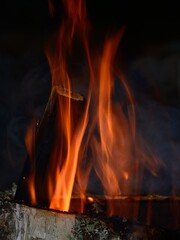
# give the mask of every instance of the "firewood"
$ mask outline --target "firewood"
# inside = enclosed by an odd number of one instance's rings
[[[57,129],[57,123],[58,113],[62,105],[61,104],[67,104],[69,100],[71,103],[71,116],[72,132],[73,132],[79,121],[82,115],[85,105],[85,101],[84,97],[77,93],[72,92],[60,86],[53,86],[50,97],[45,110],[44,114],[42,118],[33,129],[34,134],[33,159],[30,159],[28,155],[18,186],[15,198],[17,202],[31,204],[29,193],[29,182],[33,172],[35,176],[34,185],[37,200],[36,207],[49,207],[48,190],[48,180],[49,168],[52,164],[50,163],[52,154],[55,144],[56,139],[60,139],[58,145],[59,143],[60,147],[62,142],[62,155],[65,156],[67,148],[66,144],[66,140],[63,134],[63,129]],[[53,165],[54,168],[59,167],[54,164]],[[58,121],[62,121],[59,118]],[[56,168],[54,172],[55,175]]]
[[[171,240],[169,239],[180,240],[180,231],[171,231],[166,229],[149,226],[128,219],[124,217],[117,216],[105,217],[93,217],[92,215],[74,214],[62,212],[52,211],[48,209],[40,209],[14,203],[13,198],[16,188],[15,185],[11,191],[0,192],[0,239],[3,240],[71,240],[135,240]]]

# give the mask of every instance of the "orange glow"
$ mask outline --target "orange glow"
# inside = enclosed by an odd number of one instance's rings
[[[94,202],[94,199],[91,197],[89,197],[87,198],[89,202]]]
[[[87,112],[86,110],[78,126],[74,130],[74,124],[72,121],[73,115],[71,89],[71,80],[67,68],[67,59],[75,31],[79,29],[84,31],[84,26],[85,10],[84,1],[63,1],[68,18],[63,21],[58,34],[57,47],[55,50],[55,54],[51,54],[50,52],[46,51],[50,66],[52,75],[52,89],[58,89],[57,86],[63,86],[63,89],[66,89],[66,98],[62,98],[61,93],[58,98],[58,114],[57,127],[58,135],[56,144],[52,157],[52,163],[56,163],[56,167],[55,171],[50,168],[49,179],[49,186],[50,208],[68,211],[70,206],[70,202],[76,174],[77,167],[80,148],[82,140],[87,123]],[[66,148],[65,154],[62,148]],[[59,145],[61,141],[62,145],[60,147]],[[63,138],[59,135],[63,135]]]
[[[47,193],[51,209],[69,211],[72,195],[75,192],[82,200],[81,212],[83,212],[83,205],[86,199],[91,202],[95,200],[91,197],[86,198],[88,183],[91,171],[94,171],[104,190],[104,196],[108,198],[114,198],[120,195],[139,194],[144,168],[147,168],[155,177],[160,162],[136,132],[136,121],[133,95],[120,68],[116,63],[116,55],[125,29],[123,28],[118,32],[107,37],[101,49],[96,54],[91,50],[88,36],[89,24],[86,14],[85,0],[64,0],[63,2],[66,12],[66,16],[62,21],[58,32],[55,41],[45,49],[51,72],[52,80],[52,88],[49,102],[51,102],[54,94],[57,93],[57,112],[56,127],[57,132],[53,151],[48,169],[48,180]],[[78,36],[82,44],[88,66],[88,93],[86,97],[85,106],[77,122],[74,118],[75,104],[85,101],[82,96],[72,93],[73,80],[68,66],[68,61],[70,57],[75,36]],[[128,105],[126,114],[119,99],[113,100],[115,80],[122,86],[126,94]],[[31,146],[32,142],[32,132],[27,129],[26,139],[29,155],[33,159]],[[34,173],[32,173],[31,180],[29,184],[29,188],[31,192],[32,203],[35,203],[36,199],[34,183]],[[113,206],[109,206],[108,213],[113,215],[114,211]],[[53,5],[49,0],[50,12],[53,13]],[[91,155],[86,158],[88,149],[90,149]]]
[[[129,177],[128,172],[125,171],[123,174],[125,180],[128,180]]]
[[[56,172],[54,177],[54,173],[49,173],[51,174],[50,179],[55,178],[55,189],[51,201],[50,208],[57,209],[65,211],[68,211],[70,204],[71,196],[75,178],[77,166],[78,161],[79,149],[81,145],[83,135],[86,127],[87,121],[84,117],[80,125],[77,129],[73,129],[73,125],[71,117],[71,97],[69,96],[63,101],[61,96],[58,102],[59,102],[59,110],[60,112],[58,117],[58,121],[62,125],[57,127],[61,128],[58,130],[63,130],[63,134],[62,132],[59,133],[64,135],[63,143],[62,146],[68,148],[64,157],[62,153],[63,151],[60,146],[54,151],[53,156],[52,162],[58,161]],[[57,147],[59,143],[59,137],[57,143]]]

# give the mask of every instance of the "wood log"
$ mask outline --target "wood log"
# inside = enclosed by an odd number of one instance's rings
[[[19,204],[13,202],[13,198],[16,190],[16,186],[14,185],[12,190],[9,190],[4,192],[0,192],[0,239],[3,240],[39,240],[43,239],[48,240],[56,240],[60,239],[61,240],[67,239],[71,236],[71,231],[75,223],[75,214],[61,213],[53,212],[49,210],[45,210],[33,208]]]
[[[52,211],[33,208],[31,208],[27,206],[16,204],[16,214],[15,218],[16,226],[16,238],[17,240],[26,239],[41,239],[52,240],[52,239],[56,240],[61,239],[63,240],[68,239],[71,234],[71,231],[75,223],[75,215],[73,214],[69,214],[53,212]]]
[[[50,97],[45,110],[44,114],[42,118],[38,123],[33,125],[32,128],[33,135],[32,154],[31,159],[28,154],[26,161],[18,186],[15,198],[17,202],[21,203],[25,202],[26,204],[31,205],[32,203],[30,195],[29,187],[29,183],[31,180],[33,174],[34,188],[36,195],[36,207],[48,207],[50,203],[48,194],[48,189],[50,174],[53,181],[55,181],[54,177],[57,169],[64,164],[64,160],[67,153],[67,142],[63,127],[62,120],[59,116],[63,113],[62,106],[65,105],[65,106],[69,105],[70,100],[71,110],[70,118],[71,126],[71,132],[74,133],[80,119],[81,119],[85,105],[85,101],[84,97],[77,93],[72,92],[60,86],[53,86]],[[52,155],[57,145],[57,141],[59,148],[55,150],[60,151],[56,154],[56,159],[53,163],[53,165],[51,161]],[[58,158],[58,157],[61,153],[61,163]]]
[[[46,209],[39,209],[14,203],[13,198],[15,193],[14,189],[6,192],[0,192],[0,239],[3,240],[71,240],[141,240],[167,240],[171,239],[176,240],[180,240],[180,231],[178,230],[174,231],[145,225],[127,219],[123,217],[114,216],[103,218],[95,217],[87,215],[57,212]]]

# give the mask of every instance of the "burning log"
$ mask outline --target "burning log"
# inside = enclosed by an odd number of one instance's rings
[[[89,203],[86,207],[90,210],[88,215],[76,214],[55,211],[51,211],[47,209],[39,209],[14,203],[13,198],[16,188],[14,185],[12,189],[4,192],[0,192],[0,203],[1,207],[0,212],[0,239],[5,240],[19,240],[23,239],[46,240],[75,240],[84,239],[91,240],[89,239],[114,240],[164,240],[168,239],[179,240],[180,238],[180,231],[178,230],[174,231],[151,226],[143,225],[135,221],[129,220],[124,217],[119,217],[118,215],[109,217],[102,216],[100,209],[103,210],[102,205],[98,202]],[[98,210],[100,214],[98,215]]]
[[[58,169],[59,169],[63,166],[65,157],[67,153],[67,141],[66,137],[64,133],[63,125],[60,115],[64,114],[62,108],[63,104],[64,106],[71,105],[71,110],[70,117],[69,121],[71,122],[71,131],[73,132],[81,115],[83,111],[84,105],[84,97],[76,93],[71,92],[66,89],[59,86],[55,86],[52,90],[51,95],[44,113],[42,119],[31,127],[29,135],[32,135],[31,138],[30,148],[25,166],[18,187],[15,198],[17,202],[24,203],[31,205],[42,207],[49,207],[50,203],[48,193],[49,195],[49,182],[55,181],[55,175]],[[51,160],[53,153],[54,155],[54,160]],[[58,159],[60,154],[61,160]],[[51,187],[54,188],[55,186]]]
[[[179,206],[179,198],[175,199],[163,196],[120,196],[107,198],[107,196],[92,196],[93,201],[86,201],[83,215],[79,214],[81,211],[81,199],[77,196],[72,195],[70,208],[69,210],[70,214],[49,210],[50,201],[47,194],[48,182],[47,175],[51,152],[53,147],[56,146],[55,141],[57,132],[55,126],[56,126],[58,97],[62,103],[68,101],[73,105],[72,109],[72,113],[74,128],[81,117],[81,114],[84,108],[84,99],[81,95],[72,93],[60,87],[54,87],[42,120],[34,130],[35,135],[33,148],[25,166],[16,194],[15,199],[17,203],[29,205],[27,206],[17,204],[13,208],[15,213],[16,231],[16,236],[19,236],[18,240],[24,237],[28,234],[34,239],[59,239],[66,239],[67,236],[73,235],[75,239],[101,239],[97,237],[97,233],[104,236],[102,239],[109,239],[109,236],[124,239],[138,239],[137,236],[141,236],[141,239],[150,239],[161,236],[165,232],[160,227],[168,228],[173,230],[180,226],[180,220],[178,214],[171,214],[171,208],[174,203]],[[116,216],[122,216],[122,218],[113,216],[108,218],[106,206],[114,206]],[[33,176],[34,178],[34,193],[30,191],[30,184]],[[66,146],[62,145],[62,160],[66,150]],[[36,201],[32,198],[35,191],[36,195]],[[56,161],[51,167],[57,168]],[[131,222],[126,219],[131,219],[136,222]],[[155,226],[153,227],[146,226],[146,224]],[[142,224],[137,224],[138,220]],[[177,226],[174,225],[177,221]]]
[[[46,239],[50,240],[55,239],[66,239],[71,232],[72,227],[74,226],[75,220],[75,215],[73,214],[58,213],[50,211],[39,209],[31,208],[27,206],[20,205],[13,202],[14,188],[12,190],[0,193],[0,203],[1,207],[0,214],[0,239],[9,240],[13,240],[18,239],[16,240],[27,239]]]

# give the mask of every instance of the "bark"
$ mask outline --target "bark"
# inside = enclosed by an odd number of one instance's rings
[[[71,240],[159,240],[180,239],[180,230],[172,231],[165,229],[144,225],[127,219],[127,218],[117,216],[105,217],[101,217],[90,215],[74,214],[51,211],[47,209],[40,209],[34,208],[20,204],[14,203],[13,199],[16,187],[14,186],[12,190],[4,192],[0,192],[0,239],[3,240]]]

